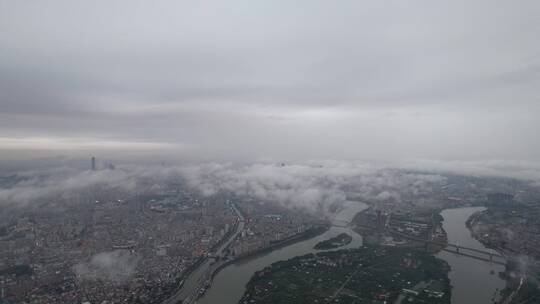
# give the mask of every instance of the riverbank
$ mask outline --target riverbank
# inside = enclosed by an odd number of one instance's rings
[[[472,236],[486,247],[498,252],[505,257],[507,261],[504,272],[499,274],[501,278],[506,281],[506,287],[501,292],[503,299],[500,303],[516,303],[522,301],[540,300],[540,288],[536,282],[540,267],[538,261],[514,248],[510,248],[511,244],[507,242],[509,236],[504,234],[500,234],[500,231],[506,231],[507,234],[511,231],[508,224],[512,222],[511,217],[517,214],[516,210],[509,211],[505,209],[492,210],[488,209],[483,211],[475,213],[470,219],[467,224]],[[508,217],[502,216],[496,213],[506,214],[507,212]],[[499,217],[494,221],[494,214]]]
[[[476,212],[467,220],[466,225],[471,232],[471,236],[479,242],[485,247],[489,249],[493,250],[505,257],[508,257],[517,254],[499,246],[494,245],[494,243],[490,241],[483,237],[481,229],[477,229],[480,222],[481,217],[487,215],[488,209],[485,210]]]
[[[352,236],[346,233],[342,233],[337,236],[320,242],[315,245],[313,249],[322,250],[335,249],[349,244],[352,240]]]
[[[353,222],[355,231],[364,236],[367,243],[391,247],[399,247],[418,248],[435,254],[447,247],[447,236],[442,224],[443,219],[436,208],[430,212],[417,215],[415,214],[384,214],[374,210],[373,208],[369,208],[355,215]]]
[[[451,291],[449,280],[447,276],[450,268],[448,264],[428,253],[408,248],[392,248],[376,246],[363,246],[361,248],[313,253],[277,262],[255,273],[247,284],[247,289],[240,303],[247,303],[278,304],[285,303],[315,303],[338,302],[342,303],[365,302],[370,302],[375,299],[389,303],[395,303],[399,297],[406,303],[450,304]],[[348,283],[354,280],[353,284]]]
[[[363,241],[361,235],[354,232],[348,225],[356,213],[361,211],[368,206],[360,202],[350,202],[333,218],[334,224],[337,220],[337,226],[333,225],[310,235],[305,233],[302,237],[298,236],[294,238],[285,240],[277,244],[272,244],[272,247],[235,260],[228,263],[227,267],[224,266],[216,272],[211,286],[202,297],[196,303],[203,304],[237,304],[245,293],[246,285],[256,272],[267,267],[276,262],[283,261],[302,255],[321,252],[313,248],[318,242],[337,236],[341,233],[345,232],[353,236],[353,240],[350,244],[343,247],[345,249],[361,248]]]
[[[505,272],[505,266],[482,261],[444,250],[449,243],[484,251],[488,251],[481,242],[474,238],[467,223],[474,223],[478,212],[483,210],[483,207],[463,207],[430,211],[432,221],[421,220],[422,216],[411,214],[402,219],[395,219],[392,214],[392,223],[389,219],[383,226],[381,220],[387,216],[369,209],[355,216],[356,230],[365,236],[366,243],[383,245],[393,247],[417,247],[421,250],[430,252],[434,255],[444,260],[451,265],[450,277],[453,287],[452,303],[459,304],[493,303],[493,300],[500,301],[499,293],[506,287],[507,282],[497,274]],[[405,234],[406,228],[409,223],[424,223],[424,233],[417,229],[417,235]],[[478,282],[483,282],[485,288],[478,290],[471,288]],[[402,228],[402,233],[397,229]],[[393,226],[392,230],[387,226]],[[401,225],[399,221],[405,225]]]
[[[497,274],[506,271],[504,266],[456,254],[452,252],[443,251],[435,255],[445,261],[452,267],[449,276],[450,280],[453,287],[452,292],[452,304],[467,304],[500,303],[501,299],[500,291],[504,289],[507,283]],[[483,207],[464,207],[462,208],[445,209],[440,213],[443,218],[443,226],[447,235],[448,243],[457,244],[464,247],[476,249],[484,251],[488,251],[481,242],[477,241],[472,235],[470,230],[467,226],[467,222],[473,214],[483,210]],[[478,282],[482,282],[483,288],[476,288]]]
[[[310,229],[302,233],[295,235],[283,240],[274,243],[269,246],[252,252],[238,257],[232,260],[226,262],[221,265],[214,270],[211,275],[211,281],[222,270],[227,267],[233,264],[237,263],[265,254],[269,253],[273,251],[293,244],[299,242],[321,235],[328,231],[331,225],[325,225]]]

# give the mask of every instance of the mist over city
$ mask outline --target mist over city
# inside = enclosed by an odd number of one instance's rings
[[[35,2],[0,0],[0,303],[53,303],[101,304],[120,303],[201,304],[360,303],[509,304],[540,303],[540,142],[537,135],[540,125],[540,3],[497,1],[283,1],[81,1],[51,0]]]

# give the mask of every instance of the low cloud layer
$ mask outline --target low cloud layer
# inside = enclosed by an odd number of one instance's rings
[[[138,262],[140,258],[136,255],[126,250],[114,250],[116,251],[102,252],[91,257],[89,261],[77,264],[73,268],[73,269],[78,278],[82,280],[102,280],[116,282],[123,282],[129,279],[135,273]]]
[[[99,190],[103,188],[110,189],[116,189],[124,191],[135,190],[137,182],[137,180],[141,178],[123,171],[110,170],[94,172],[92,171],[78,171],[63,168],[65,169],[42,172],[24,172],[20,175],[10,175],[3,178],[7,180],[11,179],[20,180],[13,185],[4,188],[0,188],[0,202],[24,207],[33,202],[37,201],[61,199],[66,200],[74,199],[77,195]]]
[[[214,164],[190,167],[183,170],[183,174],[191,187],[198,189],[204,194],[209,195],[224,191],[231,192],[241,196],[254,198],[263,201],[274,201],[290,207],[304,208],[309,210],[327,212],[328,208],[337,203],[342,203],[351,198],[358,199],[365,199],[378,201],[393,200],[400,202],[403,196],[418,196],[431,193],[433,185],[440,185],[445,181],[445,177],[435,174],[404,173],[398,170],[393,170],[364,163],[346,162],[319,162],[308,164],[257,164],[241,166]]]
[[[53,169],[42,171],[29,171],[2,176],[3,184],[0,188],[0,206],[25,207],[33,204],[60,200],[64,202],[76,201],[79,195],[117,191],[128,194],[142,193],[159,189],[165,182],[180,181],[187,187],[207,196],[224,192],[265,202],[276,202],[291,208],[301,208],[316,212],[325,212],[349,199],[376,202],[405,202],[413,200],[428,200],[436,190],[447,184],[447,174],[458,174],[480,176],[496,176],[522,179],[531,185],[540,187],[540,166],[534,163],[514,162],[449,163],[417,161],[405,163],[382,164],[362,162],[330,161],[316,161],[300,163],[258,163],[248,164],[212,163],[175,166],[122,166],[116,170],[102,170],[96,171],[69,169]]]

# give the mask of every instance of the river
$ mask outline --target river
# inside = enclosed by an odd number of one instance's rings
[[[357,248],[362,245],[362,237],[347,227],[337,227],[333,226],[323,234],[307,240],[303,241],[263,254],[229,265],[216,275],[212,283],[212,285],[202,298],[197,301],[198,304],[237,304],[245,292],[245,287],[248,282],[255,272],[260,270],[276,262],[318,251],[313,248],[317,243],[335,236],[343,232],[350,234],[354,238],[349,245],[338,248],[340,249],[349,248]],[[367,208],[366,204],[358,202],[352,202],[350,201],[345,203],[344,208],[333,218],[333,223],[340,226],[350,222],[357,213]]]
[[[347,227],[338,227],[350,222],[356,213],[366,209],[367,205],[357,202],[347,202],[344,209],[335,216],[333,220],[334,226],[322,235],[297,243],[229,265],[216,275],[213,281],[212,286],[197,303],[202,304],[237,304],[245,292],[246,285],[254,273],[276,262],[319,251],[312,248],[315,244],[344,232],[350,233],[354,240],[348,245],[337,249],[350,248],[357,248],[362,245],[362,237]],[[504,288],[505,282],[498,277],[497,273],[504,270],[503,266],[492,264],[442,251],[437,256],[449,263],[452,269],[449,275],[453,287],[452,304],[477,304],[490,303],[496,290]],[[468,217],[483,208],[461,208],[444,210],[441,214],[445,220],[443,224],[448,236],[449,241],[464,246],[485,250],[484,246],[472,238],[468,229],[465,224]]]
[[[474,259],[443,251],[436,256],[446,261],[451,267],[449,276],[452,286],[452,304],[478,304],[491,303],[496,291],[505,288],[505,281],[499,278],[498,273],[504,271],[504,266]],[[443,226],[447,234],[449,243],[458,244],[461,246],[490,251],[478,241],[474,239],[465,224],[468,218],[476,212],[486,209],[482,207],[466,207],[468,208],[447,209],[440,212],[444,219]]]
[[[185,280],[185,281],[181,288],[173,295],[161,304],[175,304],[184,301],[184,303],[192,303],[196,298],[200,289],[208,279],[211,274],[218,265],[217,263],[212,265],[211,259],[205,259]],[[214,254],[220,256],[223,252],[234,240],[241,232],[244,228],[245,223],[243,216],[235,204],[231,204],[231,207],[238,216],[239,221],[235,231],[232,236],[219,247]]]

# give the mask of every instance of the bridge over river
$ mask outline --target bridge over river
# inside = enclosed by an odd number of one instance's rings
[[[506,260],[504,256],[494,251],[489,251],[458,245],[459,244],[437,242],[437,241],[420,238],[404,233],[391,229],[385,229],[389,234],[398,236],[404,238],[423,243],[427,245],[429,244],[439,246],[445,251],[468,257],[501,265],[506,265]]]

